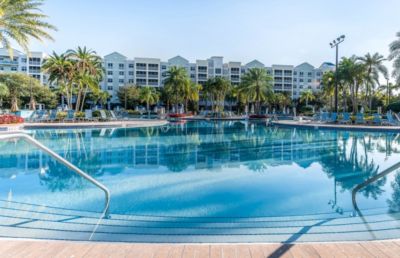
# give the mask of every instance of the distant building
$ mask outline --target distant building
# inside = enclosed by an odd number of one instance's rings
[[[0,73],[11,72],[18,72],[27,74],[39,80],[42,84],[47,84],[49,78],[41,72],[42,65],[45,60],[48,56],[42,52],[29,52],[28,56],[25,54],[17,50],[13,50],[13,57],[11,60],[8,50],[4,48],[0,48]]]

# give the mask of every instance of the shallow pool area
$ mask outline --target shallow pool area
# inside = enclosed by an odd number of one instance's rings
[[[147,128],[89,129],[47,129],[29,131],[32,136],[107,186],[111,190],[110,217],[100,219],[105,201],[103,192],[26,142],[0,142],[0,236],[4,237],[137,242],[292,242],[391,239],[400,237],[400,171],[394,170],[381,177],[380,173],[399,163],[400,134],[393,132],[373,132],[280,127],[268,126],[264,123],[242,121],[218,122],[194,121]],[[372,177],[376,179],[356,192],[352,190]]]

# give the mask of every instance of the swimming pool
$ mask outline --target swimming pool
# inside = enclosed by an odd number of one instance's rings
[[[202,121],[148,128],[116,129],[42,130],[30,131],[35,138],[91,175],[108,187],[111,191],[110,218],[99,220],[104,207],[104,196],[102,192],[34,147],[22,142],[0,142],[0,236],[82,240],[149,242],[274,242],[363,240],[396,238],[400,237],[400,172],[394,171],[361,188],[355,195],[356,209],[352,200],[352,189],[400,161],[400,133],[388,133],[269,127],[265,123],[233,122],[210,122]]]

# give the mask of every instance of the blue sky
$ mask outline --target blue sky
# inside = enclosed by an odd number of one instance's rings
[[[117,51],[129,57],[158,57],[164,60],[179,54],[191,60],[207,58],[214,55],[224,56],[225,60],[246,62],[257,59],[268,65],[273,64],[298,64],[306,60],[315,66],[325,61],[334,61],[334,52],[329,46],[329,42],[338,35],[345,34],[347,38],[341,46],[341,55],[363,54],[377,51],[387,56],[388,44],[395,39],[395,33],[400,30],[400,21],[399,17],[400,1],[396,0],[379,1],[375,0],[306,0],[300,1],[282,0],[110,0],[46,0],[42,10],[50,16],[49,21],[58,27],[58,32],[53,33],[55,41],[42,44],[32,41],[31,50],[55,51],[59,52],[85,45],[103,55]]]

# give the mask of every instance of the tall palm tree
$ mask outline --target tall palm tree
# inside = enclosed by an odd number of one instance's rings
[[[202,85],[192,82],[191,81],[190,88],[188,96],[188,100],[194,103],[193,104],[193,105],[198,112],[198,105],[200,97],[200,93],[203,88]]]
[[[150,117],[150,105],[152,105],[156,103],[159,99],[159,95],[157,91],[152,87],[146,86],[141,88],[140,87],[139,97],[141,102],[142,102],[146,104],[146,108],[148,112],[148,117]]]
[[[4,107],[3,106],[3,99],[8,97],[10,94],[9,90],[6,84],[4,83],[0,83],[0,108]]]
[[[49,75],[49,79],[48,79],[50,83],[55,83],[61,89],[62,94],[66,96],[68,108],[72,110],[72,82],[74,74],[74,70],[73,63],[65,54],[58,55],[58,54],[54,52],[44,63],[42,67],[43,71]]]
[[[322,92],[323,96],[329,99],[330,107],[331,110],[333,110],[333,105],[334,105],[333,101],[335,89],[335,84],[334,82],[335,78],[335,74],[333,71],[329,71],[329,72],[324,73],[322,77]]]
[[[267,99],[267,95],[270,95],[272,92],[272,84],[273,78],[266,73],[265,69],[259,68],[252,68],[247,71],[242,77],[242,81],[240,87],[242,92],[243,92],[248,96],[249,100],[255,102],[256,112],[259,113],[261,112],[261,103]]]
[[[309,89],[304,91],[303,91],[300,96],[300,102],[305,102],[306,106],[308,106],[309,101],[313,101],[315,98],[315,96],[313,92],[311,92],[313,91]]]
[[[91,90],[99,89],[99,84],[102,79],[104,74],[104,70],[102,66],[102,61],[101,57],[97,55],[95,51],[92,50],[85,47],[79,47],[75,50],[68,50],[66,55],[69,59],[73,61],[74,68],[75,74],[74,79],[78,89],[76,104],[76,111],[83,110],[87,93]]]
[[[44,39],[54,40],[48,32],[50,30],[57,30],[54,26],[43,20],[48,17],[42,13],[40,8],[43,4],[43,0],[0,0],[0,41],[3,47],[8,49],[11,57],[13,56],[11,42],[14,41],[22,47],[27,53],[30,39],[33,38],[41,41]]]
[[[190,86],[190,79],[185,68],[173,66],[174,67],[170,67],[166,74],[166,78],[164,82],[165,88],[165,93],[170,96],[170,100],[171,104],[175,105],[175,110],[177,113],[178,105],[182,103],[185,99],[185,93],[187,93]]]
[[[372,54],[368,53],[363,57],[359,57],[358,60],[360,60],[362,64],[364,64],[366,71],[367,80],[366,84],[367,88],[367,92],[369,93],[369,105],[370,111],[372,108],[372,101],[374,93],[374,85],[373,81],[375,81],[379,83],[379,74],[385,75],[386,77],[388,72],[387,69],[383,63],[386,59],[381,55],[378,53]]]
[[[396,80],[396,84],[400,85],[400,31],[396,33],[397,39],[392,42],[389,47],[390,49],[390,53],[388,59],[392,61],[393,61],[393,70],[392,75],[395,79]]]
[[[204,89],[205,92],[207,96],[211,101],[212,110],[216,112],[222,112],[224,108],[225,100],[226,95],[231,87],[231,85],[230,81],[225,78],[221,77],[212,77],[214,78],[209,78],[205,84]]]

